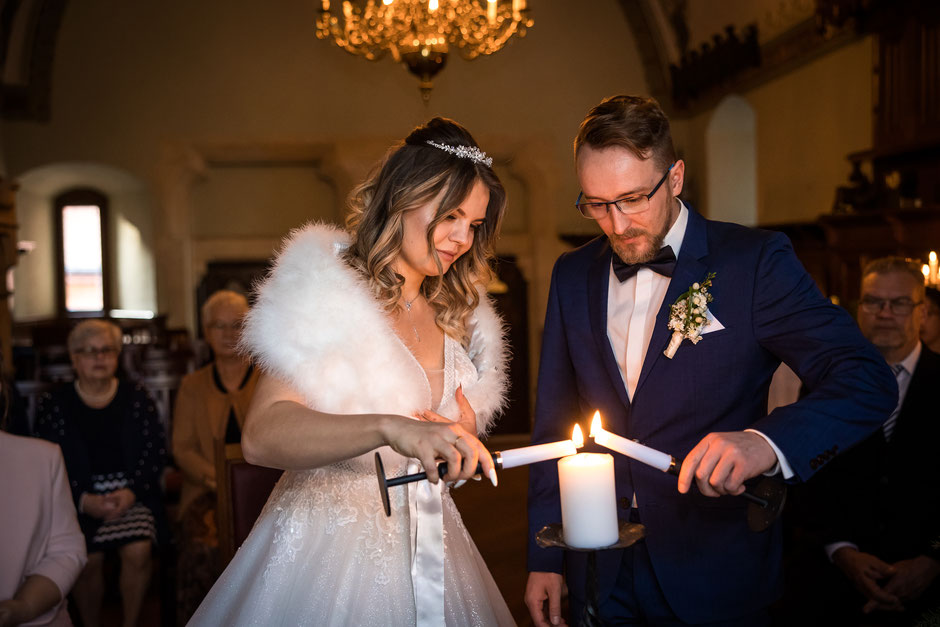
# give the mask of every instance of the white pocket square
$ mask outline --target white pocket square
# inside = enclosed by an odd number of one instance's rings
[[[721,330],[725,328],[721,322],[713,315],[709,308],[706,312],[706,323],[702,329],[700,335],[704,336],[706,334]]]

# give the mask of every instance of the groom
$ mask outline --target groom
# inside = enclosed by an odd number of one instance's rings
[[[861,335],[848,313],[826,301],[800,263],[784,235],[706,220],[677,198],[683,188],[684,162],[676,158],[667,118],[653,99],[619,95],[600,102],[583,121],[575,142],[575,162],[582,191],[577,204],[583,216],[596,220],[605,235],[560,258],[554,268],[543,336],[533,443],[568,439],[574,421],[585,423],[599,409],[606,429],[683,459],[679,479],[614,453],[619,517],[644,523],[647,537],[629,549],[598,553],[599,613],[604,623],[759,625],[769,623],[767,607],[781,592],[781,531],[778,523],[762,534],[747,530],[742,482],[766,473],[804,482],[834,456],[868,435],[888,417],[898,398],[895,380],[882,358]],[[563,570],[569,587],[573,621],[577,625],[584,602],[585,554],[536,547],[533,536],[545,525],[561,521],[556,462],[532,465],[529,490],[529,577],[525,598],[536,625],[559,624]],[[670,307],[678,297],[713,273],[708,315],[702,317],[699,343],[684,339],[670,358],[663,354],[670,340]],[[797,403],[765,415],[769,382],[780,361],[787,362],[811,392]]]

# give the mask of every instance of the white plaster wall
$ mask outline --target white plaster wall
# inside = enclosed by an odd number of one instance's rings
[[[756,153],[755,114],[748,102],[739,96],[728,96],[716,107],[708,124],[705,135],[708,202],[710,218],[752,226],[757,223],[757,189],[756,180],[758,164]]]
[[[542,317],[551,265],[560,248],[557,233],[596,233],[596,225],[580,217],[571,205],[578,191],[571,162],[571,140],[586,111],[606,95],[647,91],[636,47],[618,0],[531,3],[536,26],[494,56],[467,62],[455,55],[438,79],[429,105],[420,100],[416,79],[389,59],[370,64],[314,37],[315,1],[285,0],[274,6],[249,0],[175,0],[120,3],[101,0],[68,3],[56,48],[51,122],[4,122],[0,128],[8,174],[15,178],[53,163],[98,163],[127,173],[140,183],[133,198],[114,200],[139,232],[139,260],[116,279],[115,294],[122,306],[137,308],[156,299],[158,312],[169,314],[170,325],[190,325],[193,318],[192,293],[204,263],[215,255],[237,255],[239,250],[269,251],[281,233],[306,214],[339,216],[345,193],[394,140],[431,115],[446,115],[463,122],[498,160],[511,194],[502,253],[520,255],[533,289],[530,307]],[[835,187],[844,183],[849,168],[844,155],[871,145],[870,39],[862,39],[742,95],[755,112],[758,222],[808,221],[829,210]],[[246,174],[243,216],[226,222],[229,188],[207,155],[227,145],[265,147],[287,145],[314,147],[320,156],[316,182],[285,174]],[[688,165],[686,193],[706,215],[712,214],[705,135],[711,110],[689,120],[674,120],[677,147]],[[20,297],[17,314],[47,315],[52,299],[51,266],[38,250],[20,264],[31,294]],[[22,239],[50,238],[40,204],[27,185],[19,194]],[[281,189],[291,202],[271,191],[282,211],[261,225],[249,211],[262,202],[248,197],[271,186],[280,175],[290,178]],[[689,4],[692,19],[707,6],[698,0]],[[753,8],[758,14],[780,3],[764,0]],[[129,261],[129,247],[117,246],[116,257]],[[155,277],[135,284],[151,267]],[[263,237],[246,238],[244,232],[261,230]],[[138,234],[115,226],[132,241]]]
[[[13,321],[19,321],[27,319],[54,316],[56,312],[55,294],[53,280],[55,273],[54,227],[53,212],[48,199],[41,193],[21,187],[16,196],[19,227],[18,239],[36,243],[36,248],[27,254],[20,256],[13,270]]]
[[[738,95],[747,101],[754,113],[756,146],[757,222],[761,224],[815,221],[819,215],[830,212],[837,186],[846,184],[851,168],[846,158],[848,154],[871,147],[872,83],[871,69],[872,39],[866,37],[828,53],[776,79]],[[674,121],[673,128],[677,148],[687,163],[687,185],[683,196],[698,202],[697,208],[709,217],[714,217],[708,173],[707,130],[714,112],[712,108],[690,119]]]
[[[152,231],[138,225],[142,246],[154,252],[159,312],[169,314],[170,325],[189,324],[192,286],[198,281],[198,261],[207,250],[235,250],[241,232],[263,230],[265,241],[278,238],[310,206],[312,214],[338,214],[346,191],[383,153],[391,141],[435,114],[454,118],[468,127],[488,151],[500,154],[506,166],[530,177],[512,185],[527,197],[522,201],[510,200],[510,211],[526,210],[539,219],[533,242],[514,242],[540,259],[531,263],[534,283],[546,283],[557,232],[595,232],[595,226],[579,217],[571,205],[578,191],[571,161],[571,141],[585,112],[605,95],[624,92],[644,93],[647,89],[633,38],[618,0],[595,0],[589,3],[532,2],[535,26],[497,54],[468,62],[454,54],[436,80],[430,104],[421,101],[416,79],[389,58],[373,63],[354,57],[315,37],[316,1],[283,0],[276,5],[248,0],[175,0],[120,3],[102,0],[68,3],[56,47],[50,123],[4,122],[2,128],[9,172],[14,177],[51,163],[85,161],[117,166],[145,182],[147,199],[139,204],[152,212]],[[333,146],[332,166],[341,176],[323,184],[292,181],[293,203],[275,199],[285,210],[260,227],[255,219],[222,221],[227,192],[208,189],[225,178],[202,160],[202,147],[229,144],[268,146],[283,144]],[[541,313],[548,289],[536,285],[531,307]],[[510,216],[506,225],[517,230],[533,226],[529,217]],[[262,189],[276,175],[248,175]],[[250,180],[241,185],[246,199]]]
[[[758,202],[759,220],[764,223],[810,221],[831,210],[837,185],[846,185],[851,168],[846,158],[847,154],[871,148],[872,144],[872,38],[866,37],[818,59],[781,78],[767,83],[746,94],[747,100],[755,110],[758,142]]]
[[[36,168],[17,177],[20,187],[17,193],[17,210],[20,223],[19,240],[36,241],[36,249],[21,258],[14,270],[14,321],[53,316],[56,312],[55,293],[55,253],[57,245],[54,235],[54,198],[60,194],[76,187],[87,187],[97,189],[108,198],[109,239],[107,243],[114,272],[111,278],[112,306],[117,309],[156,310],[156,286],[154,260],[150,245],[152,238],[152,219],[149,193],[142,182],[135,177],[114,167],[88,163],[59,163]]]

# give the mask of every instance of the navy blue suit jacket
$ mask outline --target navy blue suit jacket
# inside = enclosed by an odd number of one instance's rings
[[[936,471],[936,449],[940,436],[940,421],[938,417],[936,386],[940,378],[940,356],[922,345],[922,351],[912,377],[896,423],[891,441],[887,441],[882,429],[877,430],[862,442],[827,466],[810,485],[816,498],[814,509],[823,521],[822,539],[826,543],[848,541],[890,563],[924,554],[940,560],[940,549],[933,546],[940,536],[940,477]]]
[[[605,236],[560,257],[554,268],[542,344],[533,444],[569,438],[574,421],[586,429],[593,411],[600,410],[607,429],[683,459],[705,434],[754,428],[765,434],[781,449],[800,481],[813,475],[827,451],[846,450],[875,430],[891,412],[897,400],[896,381],[882,358],[862,336],[850,315],[824,298],[797,259],[785,235],[708,220],[691,210],[674,273],[657,318],[632,404],[629,400],[607,336],[607,299],[611,249]],[[745,501],[739,497],[707,498],[695,491],[679,495],[674,477],[615,453],[617,501],[636,495],[640,516],[647,529],[646,541],[656,576],[674,612],[683,620],[694,622],[732,618],[767,607],[780,593],[781,535],[779,524],[764,533],[753,533],[746,527]],[[556,461],[531,465],[529,493],[529,571],[562,572],[563,552],[536,547],[533,535],[545,525],[561,521]],[[670,305],[693,283],[702,281],[710,271],[715,273],[709,308],[725,328],[705,335],[697,345],[685,339],[672,360],[662,355],[671,334],[667,327]],[[813,392],[794,404],[766,413],[768,384],[782,359]],[[599,554],[598,567],[601,601],[611,592],[622,552],[605,550]],[[567,576],[571,595],[583,595],[584,553],[567,554]]]

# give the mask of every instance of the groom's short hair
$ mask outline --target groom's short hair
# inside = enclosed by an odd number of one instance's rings
[[[672,140],[669,120],[655,99],[647,97],[624,95],[616,95],[604,99],[590,111],[581,124],[574,142],[574,155],[576,163],[581,149],[586,145],[596,149],[618,146],[625,148],[642,160],[652,157],[660,168],[665,168],[676,161],[676,154]]]

